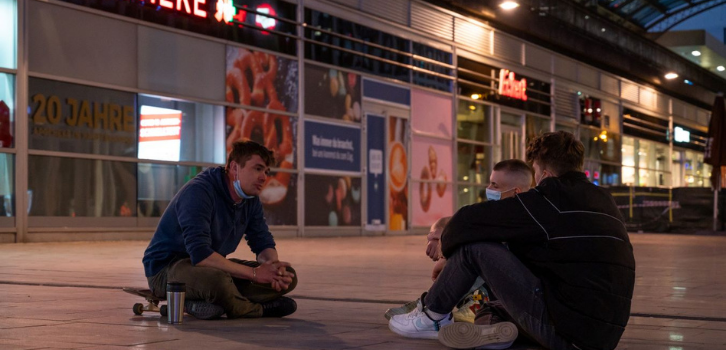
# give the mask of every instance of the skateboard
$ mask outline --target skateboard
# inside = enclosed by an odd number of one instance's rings
[[[164,298],[158,298],[152,294],[152,293],[149,289],[135,288],[123,288],[123,291],[127,293],[145,298],[148,304],[145,306],[141,303],[134,304],[132,309],[135,315],[142,315],[144,311],[159,312],[163,317],[167,316],[168,312],[167,305],[159,306],[159,302],[167,300]]]

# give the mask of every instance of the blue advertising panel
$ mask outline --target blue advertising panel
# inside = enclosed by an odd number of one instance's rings
[[[367,115],[367,155],[368,159],[367,186],[367,208],[368,218],[367,224],[370,225],[369,229],[376,230],[385,230],[385,184],[386,178],[385,165],[385,120],[383,117],[374,115]]]
[[[341,171],[352,172],[360,172],[361,131],[357,126],[352,127],[335,125],[310,121],[305,121],[305,169],[311,169]]]

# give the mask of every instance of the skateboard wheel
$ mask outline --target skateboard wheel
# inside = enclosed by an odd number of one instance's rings
[[[135,315],[142,315],[143,313],[143,304],[139,303],[135,303],[137,304],[134,304],[133,309],[132,309]]]
[[[160,308],[160,312],[161,316],[165,317],[168,316],[168,309],[167,305],[162,305]]]

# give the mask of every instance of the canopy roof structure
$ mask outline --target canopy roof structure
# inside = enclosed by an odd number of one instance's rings
[[[664,32],[681,22],[700,13],[722,5],[726,5],[726,0],[595,0],[599,6],[617,15],[626,21],[650,32]],[[593,3],[589,1],[577,1],[575,2],[586,3]]]

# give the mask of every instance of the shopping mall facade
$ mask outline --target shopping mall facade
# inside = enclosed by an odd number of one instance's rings
[[[452,214],[458,207],[480,201],[494,163],[502,159],[523,158],[527,141],[542,132],[564,130],[577,134],[586,149],[585,171],[592,182],[602,186],[637,186],[657,188],[709,187],[710,168],[702,162],[709,111],[654,89],[517,38],[477,20],[420,1],[226,0],[0,0],[0,207],[0,242],[136,239],[148,239],[170,199],[183,184],[205,168],[224,165],[231,142],[251,138],[275,150],[277,164],[261,195],[268,223],[276,236],[329,236],[399,234],[422,231],[439,217]]]

